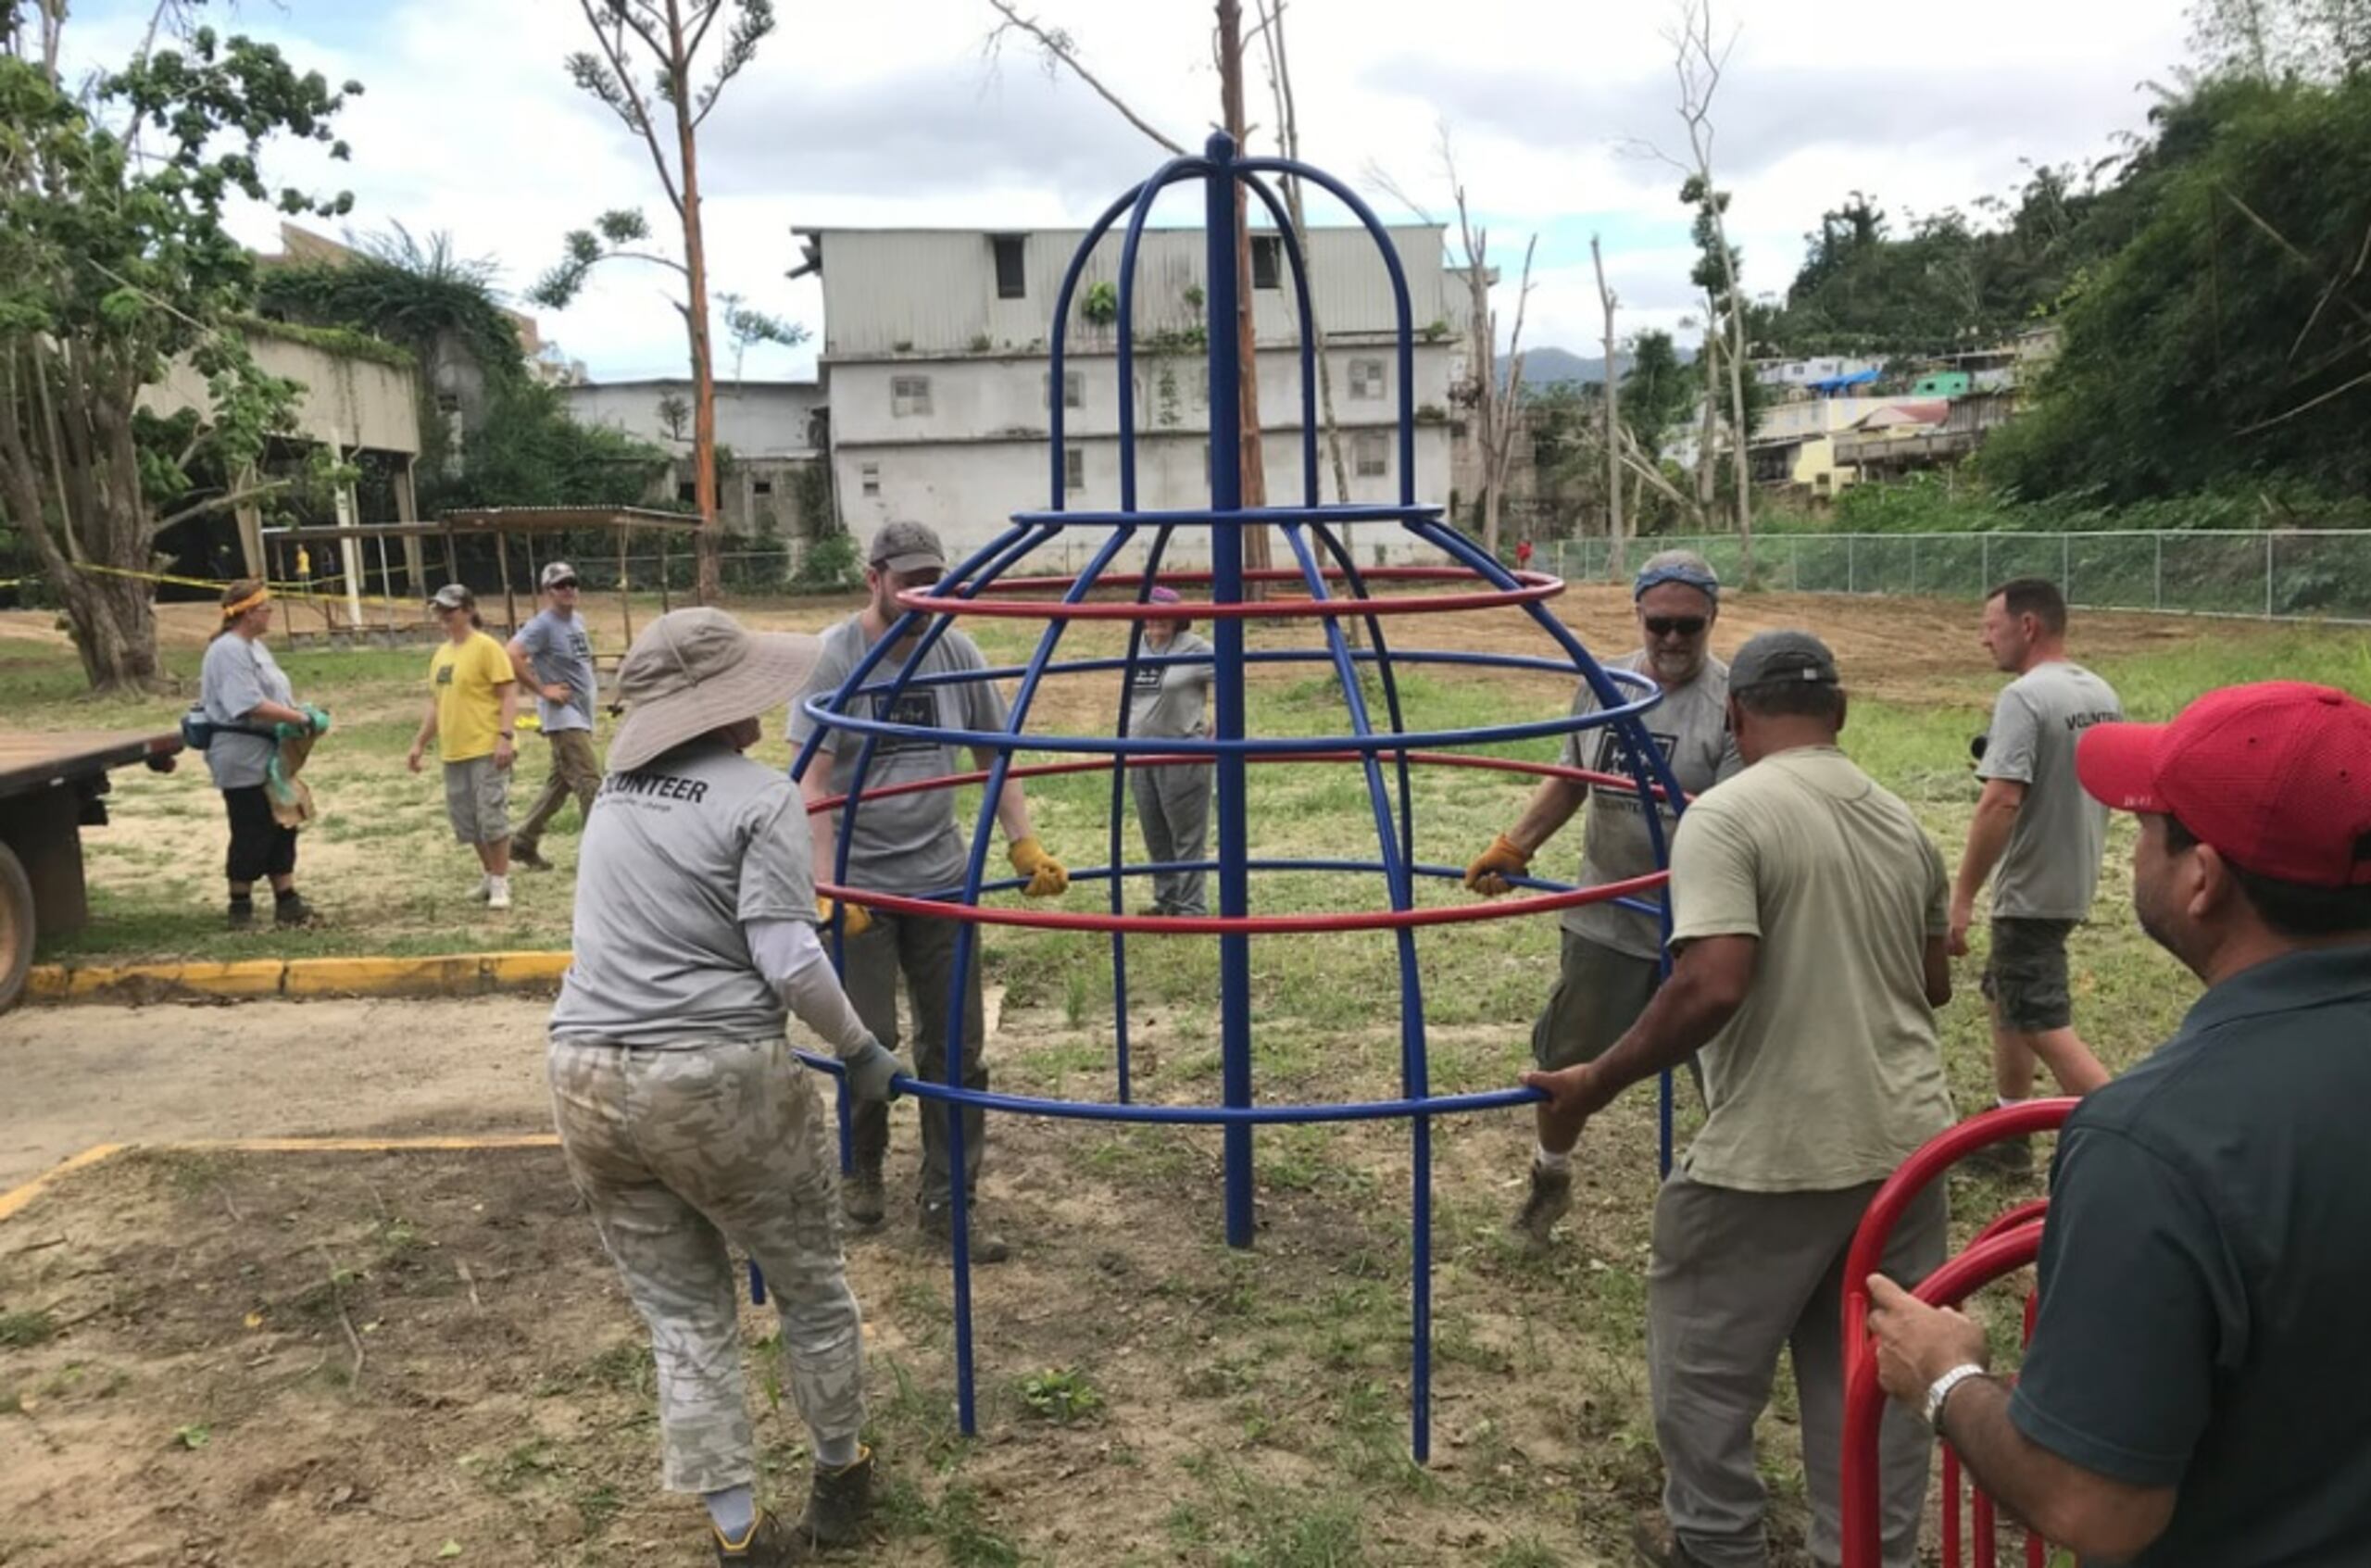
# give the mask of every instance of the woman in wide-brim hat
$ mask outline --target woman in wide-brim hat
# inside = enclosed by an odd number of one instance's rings
[[[818,1549],[858,1540],[870,1501],[871,1456],[858,1439],[864,1418],[860,1319],[839,1250],[834,1125],[784,1035],[785,1009],[842,1060],[848,1091],[859,1100],[891,1099],[905,1065],[871,1035],[850,1005],[818,940],[809,831],[799,790],[784,773],[743,755],[761,736],[763,717],[797,697],[816,664],[819,640],[803,634],[752,633],[721,610],[695,608],[664,615],[634,641],[616,686],[627,709],[580,851],[572,960],[551,1020],[548,1064],[564,1158],[654,1341],[667,1487],[702,1495],[721,1563],[803,1563]],[[734,1273],[727,1242],[762,1267],[778,1308],[794,1401],[810,1431],[815,1459],[810,1498],[795,1524],[758,1507],[756,1452],[742,1381]]]

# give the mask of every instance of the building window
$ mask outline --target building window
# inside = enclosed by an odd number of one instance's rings
[[[1352,443],[1354,474],[1361,478],[1387,476],[1389,470],[1389,433],[1379,431],[1354,432]]]
[[[1067,409],[1084,409],[1083,370],[1066,370],[1063,373],[1063,408]],[[1041,395],[1051,408],[1051,372],[1041,373]]]
[[[928,417],[932,411],[930,377],[922,375],[899,375],[891,378],[893,417]]]
[[[771,480],[760,479],[753,481],[753,495],[759,496],[772,496],[773,487]]]
[[[680,482],[677,487],[677,501],[683,504],[696,504],[696,487],[694,482]]]
[[[1023,253],[1023,235],[991,235],[998,299],[1019,299],[1027,296]]]
[[[1084,492],[1085,485],[1084,448],[1069,445],[1064,452],[1064,471],[1065,490],[1073,492]]]
[[[1386,361],[1379,358],[1355,358],[1349,362],[1349,398],[1354,401],[1383,401],[1386,395]]]
[[[1272,235],[1254,235],[1251,239],[1251,268],[1253,287],[1257,290],[1273,290],[1280,288],[1281,271],[1281,237]]]
[[[859,472],[861,495],[868,498],[878,498],[881,494],[881,483],[880,467],[877,462],[865,462],[860,465]]]

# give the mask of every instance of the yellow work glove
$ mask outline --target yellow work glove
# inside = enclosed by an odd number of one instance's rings
[[[859,905],[838,906],[835,900],[826,897],[819,897],[817,903],[820,925],[827,935],[836,909],[844,914],[843,935],[849,940],[859,937],[871,929],[872,922],[869,909]]]
[[[1060,897],[1068,889],[1069,878],[1066,869],[1046,850],[1035,834],[1013,842],[1009,848],[1009,860],[1015,871],[1031,878],[1023,891],[1026,897],[1037,898]]]
[[[1501,896],[1512,890],[1505,876],[1509,873],[1520,874],[1527,869],[1530,855],[1503,834],[1495,837],[1490,847],[1468,866],[1463,884],[1468,890],[1488,897]]]

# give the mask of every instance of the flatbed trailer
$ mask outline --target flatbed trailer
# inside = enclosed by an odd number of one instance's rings
[[[85,827],[105,825],[111,770],[139,763],[155,771],[171,771],[184,746],[179,733],[0,733],[0,1012],[14,1005],[21,992],[38,939],[80,931],[90,918],[80,832]]]

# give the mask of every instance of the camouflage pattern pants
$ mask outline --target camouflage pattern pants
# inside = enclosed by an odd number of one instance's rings
[[[856,1436],[863,1423],[861,1323],[835,1230],[836,1169],[831,1126],[807,1072],[780,1037],[646,1048],[553,1039],[546,1057],[565,1162],[652,1337],[668,1489],[704,1493],[755,1482],[755,1443],[745,1398],[736,1274],[727,1249],[728,1239],[761,1266],[780,1314],[787,1379],[796,1406],[819,1442]]]

